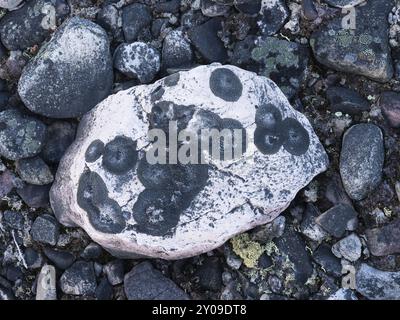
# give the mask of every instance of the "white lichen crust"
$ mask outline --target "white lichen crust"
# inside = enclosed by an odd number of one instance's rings
[[[120,257],[146,256],[167,259],[179,259],[203,253],[218,247],[235,235],[271,221],[287,208],[299,190],[303,188],[317,175],[326,170],[328,163],[327,155],[305,116],[293,109],[284,95],[272,81],[236,67],[213,65],[199,67],[173,76],[174,82],[169,78],[160,80],[153,84],[134,87],[109,97],[83,117],[76,140],[62,160],[51,193],[51,205],[58,219],[67,226],[80,226],[97,242],[113,254]],[[137,176],[137,166],[121,176],[103,168],[102,156],[90,163],[85,160],[85,153],[93,141],[100,141],[105,145],[118,136],[125,136],[135,141],[139,155],[150,147],[147,135],[149,128],[149,115],[155,103],[153,98],[158,91],[160,101],[172,102],[178,106],[193,106],[198,110],[212,111],[221,117],[238,120],[247,131],[250,142],[244,155],[239,159],[224,162],[211,160],[207,182],[179,217],[179,221],[172,231],[161,236],[138,232],[134,216],[133,207],[139,195],[145,188]],[[271,104],[280,110],[283,118],[295,118],[309,134],[308,148],[302,155],[294,155],[282,147],[274,154],[262,154],[252,141],[255,129],[256,107],[266,103]],[[79,182],[83,173],[88,171],[96,173],[104,181],[110,201],[119,205],[127,222],[122,231],[115,232],[102,232],[93,226],[86,211],[77,203]],[[233,72],[243,85],[240,95],[231,99],[216,96],[210,86],[210,78],[214,71],[222,68]],[[107,216],[107,206],[103,206],[103,215]]]

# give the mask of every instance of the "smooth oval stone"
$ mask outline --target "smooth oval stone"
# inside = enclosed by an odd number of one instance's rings
[[[363,199],[379,185],[381,181],[384,158],[384,152],[383,135],[380,128],[372,124],[359,124],[351,127],[345,134],[343,138],[342,148],[340,156],[340,172],[342,179],[343,185],[348,195],[354,200],[358,201]]]
[[[71,118],[81,116],[110,94],[113,81],[113,75],[112,62],[107,34],[101,27],[85,19],[74,17],[65,22],[55,33],[50,41],[43,46],[35,57],[27,64],[22,73],[18,86],[18,92],[25,105],[33,112],[52,118]]]
[[[287,208],[298,192],[328,167],[328,157],[306,117],[291,107],[287,99],[275,83],[266,78],[230,65],[213,64],[198,67],[157,81],[153,84],[136,86],[109,97],[82,118],[76,139],[61,162],[51,192],[51,204],[56,216],[65,225],[82,227],[92,239],[114,255],[122,258],[142,256],[169,259],[180,259],[209,251],[220,246],[234,235],[271,221]],[[281,147],[272,153],[262,152],[252,140],[258,128],[256,120],[259,107],[271,105],[261,116],[260,125],[288,129]],[[249,140],[247,146],[237,158],[222,160],[212,154],[230,147],[229,138],[198,134],[204,130],[209,134],[211,129],[215,129],[214,134],[236,130]],[[198,150],[197,142],[210,139],[216,150],[199,148],[205,161],[199,164],[197,156],[190,158],[191,152]],[[93,147],[93,141],[100,141],[105,144],[104,152],[89,152]],[[179,141],[173,134],[184,130],[185,139]],[[162,92],[158,100],[154,100],[154,92]],[[238,146],[240,141],[234,140],[232,146]]]

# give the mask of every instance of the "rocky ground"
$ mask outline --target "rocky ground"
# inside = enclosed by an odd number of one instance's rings
[[[0,0],[0,251],[0,299],[172,299],[253,299],[257,300],[296,299],[400,299],[400,142],[400,3],[394,0],[256,0],[249,1],[205,0],[78,1],[74,0]],[[55,218],[49,204],[49,193],[60,159],[74,139],[81,116],[110,94],[140,84],[151,83],[177,71],[212,62],[231,64],[269,77],[276,82],[295,108],[307,116],[330,157],[329,169],[311,182],[282,214],[272,222],[235,237],[216,250],[196,257],[175,261],[137,259],[123,260],[114,258],[91,240],[81,228],[65,228]],[[62,47],[63,41],[54,41],[37,56],[39,50],[66,19],[77,16],[92,21],[98,25],[87,22],[80,28],[95,28],[97,38],[71,38],[70,46]],[[61,71],[73,52],[82,54],[81,68],[86,76],[64,75],[61,82],[51,76],[51,69]],[[46,64],[45,58],[59,53],[58,66]],[[40,90],[48,86],[55,90]],[[45,281],[48,286],[38,286]]]

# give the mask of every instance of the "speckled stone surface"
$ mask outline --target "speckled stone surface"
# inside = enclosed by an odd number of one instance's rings
[[[352,12],[344,11],[336,17],[313,33],[310,39],[310,43],[317,61],[328,67],[338,71],[348,72],[368,77],[374,80],[384,82],[389,80],[393,75],[393,67],[391,57],[390,48],[388,42],[389,25],[387,17],[394,4],[394,0],[383,0],[381,1],[368,1],[365,5],[355,7]]]
[[[116,256],[129,257],[140,255],[170,259],[184,258],[214,249],[233,236],[274,219],[287,207],[299,191],[328,166],[327,155],[305,116],[293,109],[284,95],[272,81],[236,67],[214,64],[175,74],[149,85],[138,86],[109,97],[82,118],[76,140],[61,162],[51,193],[51,205],[57,217],[64,225],[79,225],[97,242]],[[231,161],[221,161],[211,157],[208,164],[194,165],[163,165],[162,169],[155,166],[150,169],[145,157],[151,146],[147,133],[150,128],[163,128],[162,115],[169,115],[169,120],[178,118],[178,126],[193,132],[216,119],[217,126],[246,128],[248,143],[242,156]]]

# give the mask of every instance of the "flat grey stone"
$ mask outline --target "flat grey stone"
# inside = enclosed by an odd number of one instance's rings
[[[368,265],[369,264],[362,263],[358,269],[356,275],[356,290],[361,294],[367,298],[371,300],[400,300],[400,272],[387,272],[376,269]]]
[[[320,215],[316,219],[316,223],[319,225],[330,234],[335,237],[338,238],[342,237],[347,230],[352,230],[353,223],[357,216],[357,212],[350,205],[346,204],[338,204]]]
[[[128,300],[187,300],[189,299],[188,295],[171,280],[167,278],[159,271],[153,268],[153,266],[148,262],[143,262],[132,268],[130,272],[125,275],[124,282],[124,289]]]

